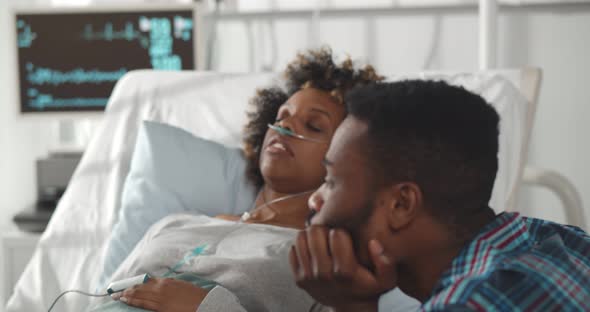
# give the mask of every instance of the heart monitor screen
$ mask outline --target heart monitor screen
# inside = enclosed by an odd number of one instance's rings
[[[17,34],[17,49],[21,112],[70,111],[104,110],[110,95],[117,80],[130,70],[139,69],[182,70],[195,69],[194,17],[192,9],[175,11],[55,13],[16,14],[15,19]]]

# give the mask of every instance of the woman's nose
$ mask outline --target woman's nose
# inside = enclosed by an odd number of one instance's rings
[[[280,127],[291,131],[294,132],[294,129],[291,121],[290,118],[283,118],[278,124]]]
[[[321,189],[316,191],[310,196],[308,202],[309,209],[315,211],[316,213],[320,211],[324,203],[324,201],[321,195]]]

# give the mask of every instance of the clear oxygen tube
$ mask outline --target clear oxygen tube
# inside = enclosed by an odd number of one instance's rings
[[[288,136],[296,138],[307,141],[318,143],[328,143],[328,141],[319,139],[312,138],[298,134],[289,129],[283,127],[270,124],[268,124],[268,128],[269,128],[277,132],[281,135]]]
[[[268,206],[274,203],[286,200],[315,192],[315,189],[311,190],[310,190],[298,193],[288,195],[277,198],[268,202],[265,202],[251,210],[252,211]],[[249,213],[248,211],[243,213],[239,221],[237,221],[242,223],[249,220],[251,217],[250,211]]]

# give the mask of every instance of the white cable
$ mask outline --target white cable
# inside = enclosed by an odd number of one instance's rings
[[[247,19],[245,22],[246,31],[248,43],[249,51],[249,72],[254,72],[255,70],[255,65],[256,59],[254,43],[254,32],[251,19]]]
[[[320,43],[320,26],[321,14],[320,16],[321,11],[319,1],[318,1],[312,12],[309,28],[309,48],[315,49],[319,47]]]
[[[269,35],[270,49],[270,62],[266,64],[262,65],[262,70],[266,72],[272,72],[276,67],[278,55],[277,34],[274,18],[270,18],[265,25],[267,26],[268,31]]]
[[[48,310],[48,312],[52,312],[51,311],[60,298],[66,294],[72,292],[77,293],[88,296],[93,297],[105,297],[110,295],[108,293],[104,294],[93,294],[78,290],[68,290],[63,292],[54,300],[54,301]]]
[[[220,0],[215,0],[214,11],[211,20],[210,24],[208,25],[209,29],[209,34],[207,38],[206,47],[206,61],[205,70],[212,70],[213,64],[213,58],[214,46],[217,40],[217,23],[220,7],[219,9],[219,4]]]
[[[277,67],[278,52],[277,33],[275,20],[273,16],[268,20],[267,25],[269,30],[270,36],[271,59],[269,64],[264,65],[262,69],[265,71],[272,72]],[[277,0],[271,0],[271,10],[278,10]]]
[[[268,206],[277,202],[289,199],[303,195],[309,194],[315,192],[315,188],[314,190],[305,191],[300,193],[292,194],[277,198],[268,202],[266,202],[258,206],[251,210],[252,211],[256,210],[260,208]],[[248,211],[243,214],[238,222],[242,223],[248,220],[251,216],[251,215]]]
[[[431,46],[427,55],[424,63],[422,69],[427,70],[431,69],[432,66],[437,55],[439,45],[440,41],[440,37],[442,32],[442,15],[435,15],[433,22],[433,32]]]

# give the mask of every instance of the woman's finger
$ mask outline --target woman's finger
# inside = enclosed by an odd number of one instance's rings
[[[156,300],[161,297],[157,290],[155,288],[157,287],[157,283],[152,283],[150,284],[145,284],[137,285],[131,288],[127,289],[121,293],[120,297],[124,297],[130,300],[130,298],[143,300],[145,299],[152,300]]]
[[[157,302],[147,299],[142,299],[130,297],[131,298],[125,297],[120,297],[119,301],[124,303],[127,305],[140,308],[151,311],[160,311],[160,304]]]

